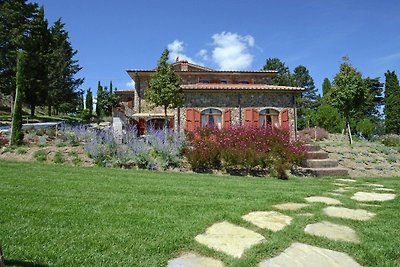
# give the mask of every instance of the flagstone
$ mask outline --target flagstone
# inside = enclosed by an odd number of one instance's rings
[[[375,188],[372,190],[377,191],[384,191],[391,192],[395,192],[395,190],[394,189],[386,188]]]
[[[329,192],[327,193],[333,196],[341,196],[342,194],[334,192]]]
[[[251,212],[246,215],[242,216],[243,219],[263,229],[268,229],[272,231],[276,232],[281,230],[291,223],[292,218],[291,217],[275,211],[258,211],[254,212]]]
[[[336,224],[326,221],[321,222],[307,225],[304,230],[308,234],[314,235],[316,236],[325,237],[332,240],[337,240],[350,242],[359,243],[359,239],[355,231],[351,228],[347,226],[343,225]]]
[[[312,213],[300,213],[296,215],[301,216],[305,216],[310,217],[315,215]]]
[[[348,191],[349,190],[341,187],[339,188],[338,188],[332,191],[338,193],[343,193]]]
[[[384,187],[384,185],[380,184],[370,183],[366,183],[362,185],[373,187]]]
[[[258,267],[327,267],[362,267],[351,257],[345,253],[309,245],[301,243],[293,243],[290,247],[286,249],[279,255],[273,258],[267,259],[259,263]]]
[[[197,255],[193,253],[188,253],[176,258],[169,261],[168,262],[167,267],[224,267],[224,265],[221,261],[211,258]]]
[[[310,197],[306,197],[305,199],[307,202],[314,203],[316,202],[323,203],[330,205],[338,205],[343,204],[338,200],[333,198],[320,196],[312,196]]]
[[[336,179],[336,181],[345,182],[356,182],[356,180],[352,179],[343,179],[339,178],[341,179]]]
[[[392,199],[394,199],[396,195],[391,193],[385,193],[365,192],[357,192],[350,198],[361,202],[382,201],[394,200]]]
[[[333,183],[333,185],[340,186],[345,186],[348,184],[338,183]]]
[[[372,218],[377,214],[361,209],[352,209],[341,207],[330,207],[323,208],[323,212],[329,216],[334,217],[356,220],[365,221],[370,219]]]
[[[233,257],[239,258],[243,255],[246,250],[255,245],[264,242],[265,238],[261,235],[255,232],[245,228],[224,221],[222,222],[216,223],[206,229],[205,233],[197,235],[195,238],[196,241],[208,247],[227,254]]]
[[[373,204],[359,203],[360,206],[371,207],[380,207],[380,205],[378,204]]]
[[[297,203],[290,202],[286,203],[283,203],[274,205],[273,207],[282,210],[298,210],[303,208],[306,207],[310,206],[310,204],[302,203]]]

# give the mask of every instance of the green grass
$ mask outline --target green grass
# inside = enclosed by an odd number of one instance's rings
[[[300,211],[282,212],[294,218],[291,225],[276,233],[258,228],[242,220],[241,216],[251,211],[272,209],[271,205],[289,201],[302,203],[305,196],[322,195],[338,187],[332,185],[333,178],[292,178],[286,181],[269,178],[238,177],[96,168],[72,167],[57,165],[0,161],[0,236],[7,264],[17,266],[165,266],[168,260],[183,252],[190,251],[220,259],[228,266],[256,266],[263,258],[275,256],[295,241],[348,253],[364,266],[400,266],[400,235],[399,231],[400,213],[400,198],[382,204],[378,207],[362,207],[378,214],[371,221],[357,222],[343,219],[329,218],[322,213],[323,204],[314,204]],[[212,224],[224,220],[246,227],[264,235],[267,241],[250,249],[240,260],[215,251],[195,242],[194,237]],[[353,227],[362,240],[361,244],[337,242],[304,234],[304,226],[324,220]],[[399,178],[364,178],[355,184],[361,189],[361,181],[381,183],[400,192]],[[337,198],[350,208],[362,208],[350,198],[352,192],[347,192]],[[303,212],[315,213],[313,217],[298,216]]]

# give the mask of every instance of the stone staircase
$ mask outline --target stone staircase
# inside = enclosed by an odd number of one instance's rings
[[[348,176],[348,169],[338,166],[338,162],[334,160],[329,159],[329,155],[328,152],[321,150],[320,146],[311,144],[307,144],[306,147],[307,152],[306,153],[306,160],[302,163],[302,167],[298,170],[302,173],[306,175],[319,177],[322,176]]]

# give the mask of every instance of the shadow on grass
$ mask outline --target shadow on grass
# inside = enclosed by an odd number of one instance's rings
[[[4,262],[5,266],[9,266],[24,267],[50,267],[47,265],[36,263],[26,261],[11,259],[5,259]]]

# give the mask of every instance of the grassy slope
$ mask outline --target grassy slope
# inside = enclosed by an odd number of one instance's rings
[[[331,178],[317,179],[295,178],[285,181],[268,178],[232,177],[177,173],[161,173],[155,172],[97,168],[82,168],[41,164],[0,161],[0,236],[7,263],[31,263],[52,266],[165,266],[167,260],[185,251],[195,251],[201,254],[219,258],[230,266],[253,266],[266,257],[275,255],[287,247],[294,241],[302,242],[349,253],[363,266],[396,266],[400,264],[400,238],[398,223],[400,219],[400,198],[385,203],[380,207],[367,207],[379,215],[371,221],[361,222],[330,218],[329,221],[348,225],[355,228],[363,241],[360,245],[333,241],[304,234],[303,230],[306,224],[328,219],[322,212],[323,204],[316,204],[299,212],[283,212],[295,218],[291,225],[278,233],[258,229],[240,218],[244,214],[256,210],[270,210],[273,204],[289,201],[302,202],[305,196],[323,194],[334,188]],[[248,251],[242,259],[238,260],[209,249],[195,242],[193,238],[208,226],[223,219],[255,230],[266,237],[267,242]],[[381,180],[369,178],[364,180],[382,183],[400,193],[400,181],[394,178]],[[355,201],[350,200],[351,192],[339,198],[348,207],[359,208]],[[302,212],[311,212],[317,215],[312,217],[298,216]]]

